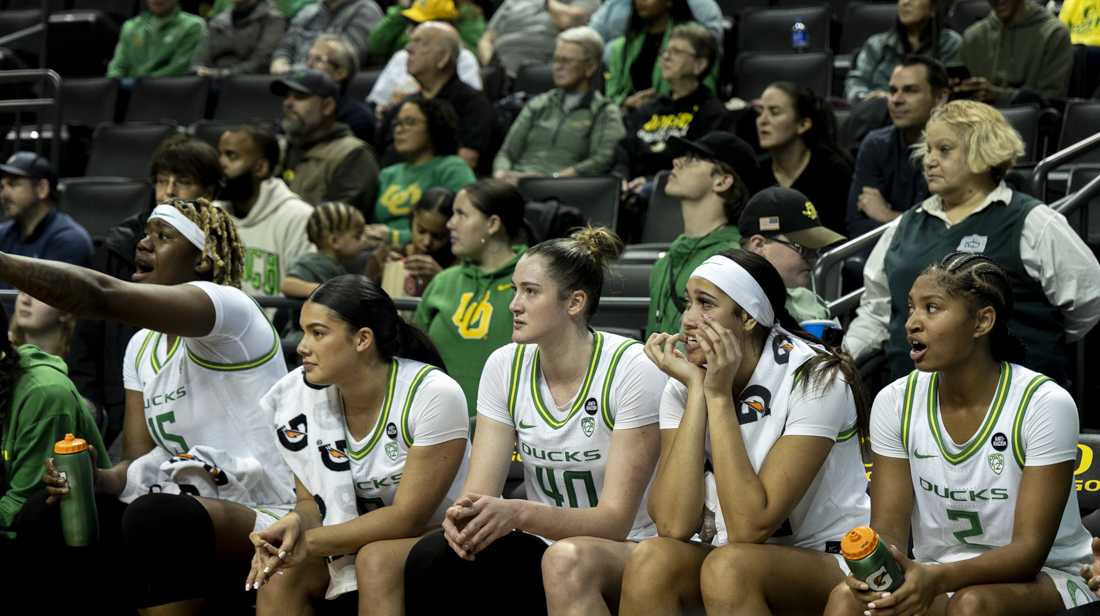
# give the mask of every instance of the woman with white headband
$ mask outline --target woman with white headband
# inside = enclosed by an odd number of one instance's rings
[[[672,614],[704,605],[708,614],[821,613],[830,592],[849,573],[838,552],[840,539],[849,529],[868,523],[869,507],[858,434],[865,433],[867,410],[854,366],[802,330],[785,309],[785,286],[779,274],[764,258],[739,250],[711,257],[694,270],[686,286],[687,294],[680,335],[655,334],[646,342],[646,354],[670,376],[660,404],[661,454],[648,505],[659,535],[632,550],[625,569],[619,614]]]
[[[239,289],[243,267],[243,249],[234,224],[224,211],[202,199],[158,204],[149,217],[144,238],[137,244],[133,282],[124,282],[88,269],[55,262],[0,254],[0,278],[35,297],[79,317],[116,320],[142,327],[129,342],[123,367],[126,404],[121,463],[94,473],[100,533],[98,548],[82,555],[54,553],[49,562],[80,563],[80,579],[109,575],[93,594],[82,595],[82,602],[108,599],[137,607],[158,606],[216,594],[224,606],[224,590],[215,584],[232,581],[238,594],[254,551],[248,533],[274,523],[294,502],[291,474],[274,446],[269,418],[262,414],[257,400],[286,373],[279,337],[256,303]],[[38,511],[23,511],[20,536],[39,548],[61,546],[57,508],[45,506],[69,492],[67,479],[48,460],[45,481],[50,497],[27,502]],[[180,603],[172,613],[186,613],[201,606]]]

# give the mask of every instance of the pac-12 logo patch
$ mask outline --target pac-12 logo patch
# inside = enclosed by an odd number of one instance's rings
[[[1000,475],[1004,467],[1004,456],[1000,453],[993,453],[988,456],[988,463],[991,469],[995,474]]]
[[[325,467],[333,471],[346,471],[350,469],[350,461],[346,453],[347,444],[345,439],[340,439],[333,444],[319,443],[318,448],[323,463]]]
[[[744,424],[756,421],[761,417],[766,416],[770,414],[770,403],[772,394],[768,389],[760,385],[753,385],[746,388],[743,392],[738,408],[738,420],[739,424]]]
[[[593,416],[597,414],[598,410],[598,403],[594,397],[589,397],[586,401],[584,405],[584,410],[588,415]]]
[[[391,421],[386,427],[386,435],[391,439],[396,439],[398,432],[396,425]]]
[[[386,443],[384,448],[387,455],[391,461],[396,461],[398,457],[399,451],[398,446],[396,442],[391,441]]]
[[[1003,433],[997,432],[991,439],[991,443],[994,449],[998,451],[1004,451],[1008,445],[1008,441],[1006,435]]]
[[[303,449],[308,445],[307,424],[307,419],[304,413],[298,415],[293,418],[284,426],[280,426],[277,430],[278,441],[287,449],[291,451],[299,451]]]
[[[591,417],[583,417],[581,423],[583,432],[587,437],[591,437],[594,431],[595,427],[595,420]]]

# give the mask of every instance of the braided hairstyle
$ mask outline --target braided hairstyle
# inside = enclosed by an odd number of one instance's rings
[[[932,276],[948,295],[964,299],[974,312],[986,306],[992,307],[996,315],[994,326],[988,335],[992,355],[995,360],[1021,364],[1026,359],[1026,348],[1022,340],[1013,334],[1008,327],[1008,320],[1013,311],[1014,299],[1010,280],[1006,271],[990,258],[980,254],[955,251],[948,254],[939,261],[926,268],[921,275]]]
[[[325,202],[315,208],[307,222],[307,234],[309,241],[319,248],[326,241],[334,234],[365,226],[365,221],[361,212],[346,203],[340,202]]]
[[[0,336],[0,435],[2,435],[5,428],[9,424],[8,420],[11,409],[12,396],[16,385],[24,373],[24,369],[21,364],[19,353],[7,336]],[[6,308],[0,306],[0,331],[7,331],[9,324],[9,318]]]
[[[227,211],[214,205],[204,197],[191,201],[176,199],[169,203],[202,229],[205,239],[205,245],[196,271],[208,275],[213,282],[239,288],[242,280],[244,259],[244,247],[233,219]]]

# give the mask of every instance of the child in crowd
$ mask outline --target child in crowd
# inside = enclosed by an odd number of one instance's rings
[[[315,209],[307,224],[307,236],[317,249],[316,253],[305,254],[292,264],[282,282],[281,289],[284,295],[293,298],[306,298],[325,281],[340,275],[348,274],[363,251],[370,247],[364,232],[366,226],[362,214],[354,208],[342,202],[325,202]]]
[[[456,261],[450,245],[450,234],[446,225],[453,213],[454,192],[446,188],[437,187],[428,190],[412,209],[411,240],[408,244],[398,247],[390,245],[383,246],[374,252],[368,264],[368,276],[383,284],[389,264],[400,262],[405,275],[402,282],[404,296],[419,297],[427,285],[435,275]]]

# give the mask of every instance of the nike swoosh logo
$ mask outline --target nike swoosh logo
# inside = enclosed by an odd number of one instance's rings
[[[530,429],[535,427],[534,425],[528,424],[521,420],[519,423],[519,427],[522,429]]]
[[[914,456],[918,459],[926,459],[938,457],[935,455],[923,455],[918,451],[914,450]]]

